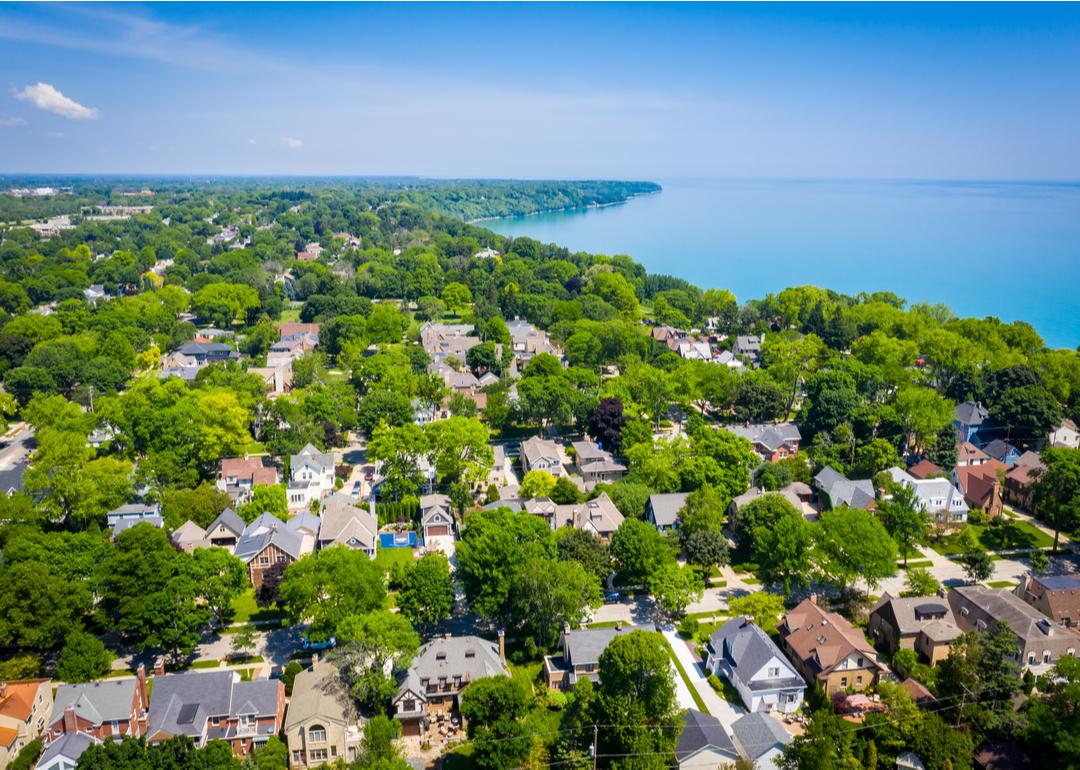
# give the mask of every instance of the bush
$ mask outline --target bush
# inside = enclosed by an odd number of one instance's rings
[[[33,655],[19,655],[0,662],[0,681],[11,681],[36,677],[41,667],[41,661]]]
[[[287,665],[283,673],[282,680],[287,695],[291,695],[295,679],[298,674],[304,670],[303,666],[299,662],[294,660]]]
[[[41,738],[32,741],[24,746],[13,761],[8,767],[9,770],[32,770],[41,754],[43,749],[43,743]]]
[[[986,524],[987,520],[986,514],[980,508],[973,508],[969,510],[967,520],[969,524],[980,526]]]
[[[567,706],[568,699],[566,694],[557,690],[549,690],[547,694],[547,700],[548,708],[552,710],[562,710]]]
[[[691,639],[695,638],[700,628],[700,623],[696,618],[690,617],[685,617],[680,623],[677,630],[685,637]]]

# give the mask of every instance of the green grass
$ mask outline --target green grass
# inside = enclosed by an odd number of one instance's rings
[[[967,524],[967,528],[976,538],[983,547],[990,551],[1005,551],[1030,548],[1050,548],[1053,543],[1053,538],[1030,523],[1022,520],[1012,520],[995,526]],[[945,555],[956,555],[962,552],[958,541],[960,533],[955,533],[942,540],[936,547],[937,551]]]
[[[714,691],[727,702],[738,705],[742,705],[741,697],[735,687],[727,680],[721,677],[714,675],[708,679],[710,685]],[[719,687],[716,683],[719,682]]]
[[[909,561],[907,565],[899,564],[897,565],[902,569],[927,568],[932,567],[933,562],[929,560],[923,560],[919,561]]]
[[[282,627],[285,623],[281,617],[275,620],[257,625],[252,623],[242,624],[236,624],[220,630],[220,635],[229,635],[248,630],[257,632],[274,630]]]
[[[263,656],[259,655],[247,655],[230,658],[230,664],[239,665],[258,663],[264,662]]]
[[[287,307],[282,310],[280,318],[281,322],[300,322],[300,312],[301,308],[299,307]]]
[[[195,669],[207,669],[220,667],[222,661],[214,659],[216,660],[196,660],[191,664],[190,668]]]
[[[385,549],[379,548],[374,562],[384,570],[387,571],[395,564],[407,564],[413,562],[413,551],[409,548],[399,548]]]
[[[598,622],[589,623],[587,627],[590,628],[615,628],[619,621],[600,621]]]
[[[254,669],[241,669],[239,670],[241,681],[248,682],[252,681],[254,673]]]
[[[254,589],[249,589],[233,599],[232,606],[234,612],[233,625],[242,625],[250,623],[282,619],[280,610],[261,608],[257,605],[254,595]]]
[[[763,582],[761,580],[755,577],[746,577],[742,578],[742,582],[748,585],[759,585]]]
[[[1015,587],[1016,583],[1008,580],[1001,580],[997,581],[994,581],[987,583],[988,587],[996,589],[999,588],[1010,588]]]
[[[670,644],[668,644],[670,657],[676,669],[686,685],[690,692],[697,708],[704,713],[709,713],[703,700],[682,666]],[[665,643],[668,643],[667,638],[663,636]]]
[[[685,617],[698,620],[717,618],[726,618],[728,614],[724,611],[703,611],[705,612],[692,613],[688,613]]]

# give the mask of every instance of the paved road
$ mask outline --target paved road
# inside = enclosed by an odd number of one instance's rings
[[[24,423],[14,428],[0,439],[0,470],[9,470],[24,460],[29,454],[34,435],[32,428]]]

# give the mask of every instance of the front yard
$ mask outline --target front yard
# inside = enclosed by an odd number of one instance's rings
[[[983,547],[990,551],[1004,551],[1035,548],[1045,549],[1053,546],[1053,538],[1030,523],[1022,520],[1010,520],[1004,523],[993,525],[983,525],[967,524],[966,529],[972,533]],[[957,555],[961,553],[960,535],[961,529],[931,546],[942,555]]]

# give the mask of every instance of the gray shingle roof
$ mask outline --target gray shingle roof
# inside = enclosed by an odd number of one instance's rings
[[[676,759],[680,762],[705,748],[712,748],[730,754],[733,758],[737,754],[735,747],[719,719],[695,709],[688,709],[685,716],[685,723],[679,737],[675,752]]]
[[[243,714],[254,714],[258,716],[272,716],[277,714],[279,680],[238,681],[238,675],[228,671],[217,672],[192,672],[155,677],[151,704],[149,709],[148,732],[151,736],[158,732],[173,735],[183,734],[195,737],[201,736],[207,719],[212,716],[235,716]]]
[[[272,544],[296,560],[302,556],[303,536],[299,531],[289,528],[272,514],[264,513],[247,526],[237,542],[234,551],[235,555],[246,563]]]
[[[674,526],[678,518],[678,513],[684,506],[689,493],[668,493],[664,494],[650,494],[648,504],[653,516],[654,521],[657,526],[668,527]]]
[[[768,636],[752,622],[741,616],[728,621],[715,631],[710,639],[709,646],[714,653],[722,656],[735,677],[743,683],[756,689],[769,689],[777,687],[799,687],[803,685],[803,680]],[[772,679],[751,682],[761,669],[767,666],[775,657],[780,663],[780,676]]]
[[[59,686],[55,695],[50,723],[54,722],[61,718],[66,708],[72,706],[78,716],[95,724],[99,724],[116,719],[126,719],[130,716],[135,695],[137,680],[133,679],[108,680],[79,684],[64,684]]]
[[[834,507],[847,506],[855,508],[864,508],[876,499],[875,491],[871,480],[850,480],[831,467],[826,466],[815,477],[815,481],[820,489],[826,493]]]
[[[207,534],[213,532],[219,525],[223,525],[238,536],[243,533],[246,525],[243,519],[230,508],[225,508],[206,529]]]
[[[955,421],[961,425],[972,426],[978,426],[988,419],[989,415],[988,411],[981,403],[973,401],[966,401],[957,405],[955,412]]]
[[[740,750],[748,759],[755,761],[774,747],[786,745],[792,741],[792,737],[780,724],[777,720],[762,712],[754,712],[745,715],[736,720],[732,725],[732,731],[736,744]]]
[[[726,426],[726,430],[748,439],[752,443],[761,445],[773,452],[788,442],[796,442],[801,440],[801,434],[797,426],[793,423],[781,423],[779,424],[759,424]]]
[[[82,733],[66,733],[59,738],[49,744],[34,767],[46,767],[61,757],[76,763],[87,748],[98,741]]]
[[[468,635],[435,638],[421,646],[410,668],[402,689],[410,683],[415,683],[425,679],[437,681],[441,676],[451,680],[458,675],[465,681],[472,681],[484,677],[509,675],[499,656],[498,645],[477,636]]]
[[[643,626],[624,626],[620,628],[590,628],[573,630],[564,633],[563,647],[565,656],[570,665],[575,666],[594,664],[598,663],[600,656],[614,638],[628,634],[636,630],[653,631],[653,627]]]

